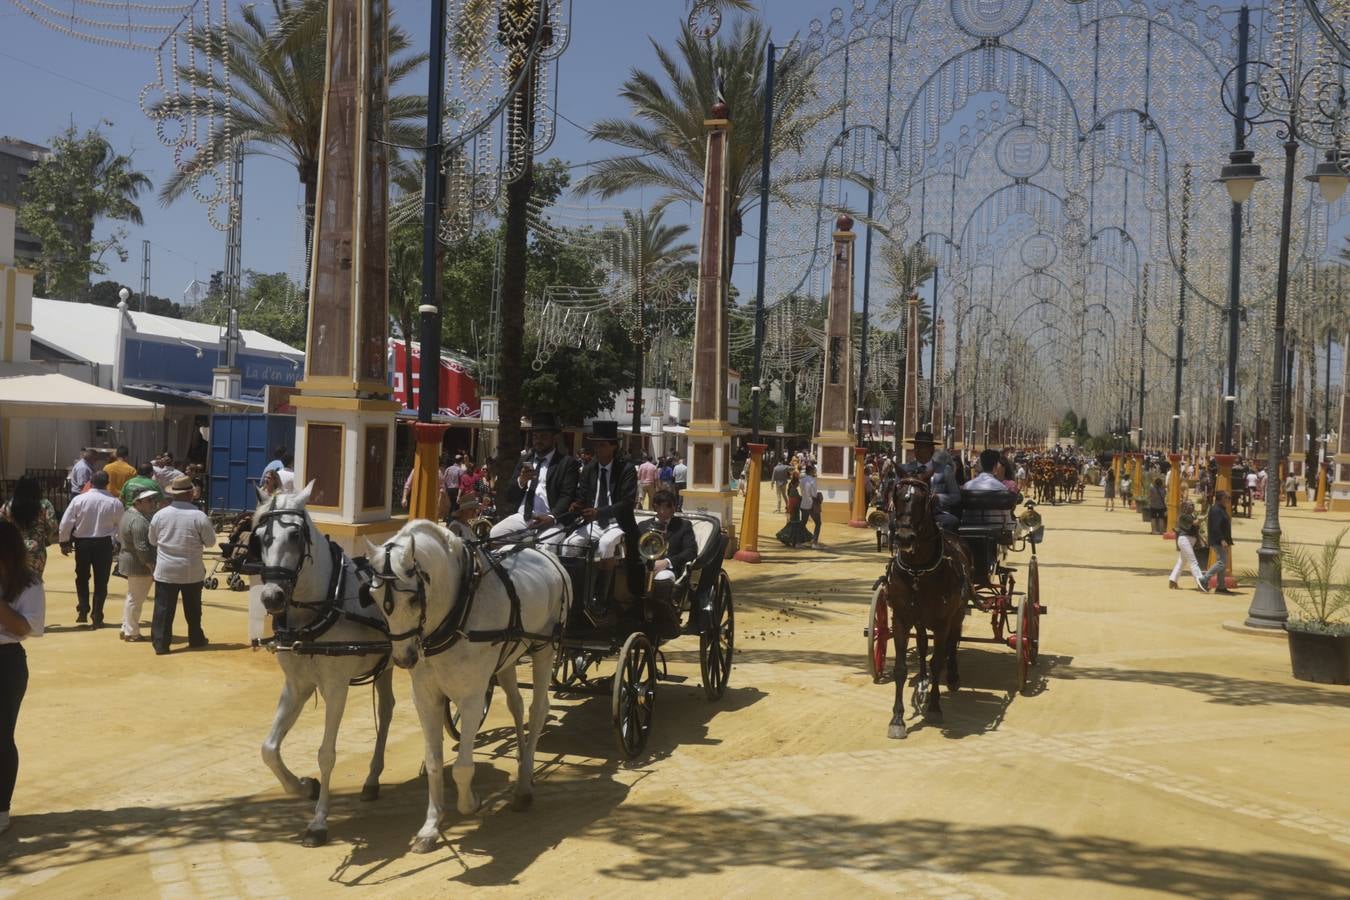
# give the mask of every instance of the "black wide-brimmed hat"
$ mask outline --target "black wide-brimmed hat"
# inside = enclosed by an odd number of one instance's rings
[[[607,441],[614,443],[619,443],[618,422],[611,420],[597,420],[592,423],[591,431],[587,436],[587,440]]]
[[[907,443],[913,445],[918,445],[922,444],[931,445],[935,445],[934,436],[932,432],[927,430],[917,430],[912,439],[907,439]]]
[[[555,413],[544,411],[541,411],[531,414],[530,419],[531,424],[529,430],[532,431],[547,431],[557,433],[562,431],[562,427],[559,423]]]

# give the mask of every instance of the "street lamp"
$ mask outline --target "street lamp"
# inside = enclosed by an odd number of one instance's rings
[[[1344,141],[1346,94],[1343,75],[1349,67],[1333,54],[1311,54],[1318,62],[1304,69],[1301,53],[1286,57],[1281,67],[1261,60],[1249,63],[1245,58],[1246,28],[1240,30],[1240,60],[1224,78],[1223,102],[1233,115],[1239,136],[1259,124],[1275,125],[1285,150],[1279,250],[1274,314],[1272,377],[1267,415],[1270,440],[1267,453],[1269,477],[1278,479],[1281,445],[1276,428],[1282,430],[1285,374],[1284,367],[1292,211],[1297,151],[1301,141],[1330,150]],[[1278,488],[1267,489],[1261,547],[1258,551],[1259,577],[1245,624],[1251,627],[1282,628],[1289,617],[1282,590]],[[1316,183],[1325,198],[1339,198],[1346,188],[1347,177],[1332,155],[1307,179]],[[1281,21],[1273,41],[1297,46],[1302,41],[1300,17],[1292,14]],[[1247,113],[1248,88],[1254,88],[1255,113]],[[1248,79],[1247,66],[1256,66],[1260,74],[1254,79]],[[1234,179],[1240,193],[1250,176]],[[1236,99],[1236,108],[1228,106],[1230,94]]]
[[[1259,164],[1254,162],[1254,150],[1238,149],[1231,152],[1229,164],[1222,167],[1220,176],[1216,181],[1224,185],[1233,204],[1243,204],[1250,196],[1258,182],[1266,180]]]
[[[1332,150],[1327,150],[1323,161],[1318,164],[1312,174],[1305,176],[1305,180],[1316,184],[1324,201],[1329,204],[1337,202],[1344,194],[1350,182],[1350,178],[1337,160],[1336,152]]]

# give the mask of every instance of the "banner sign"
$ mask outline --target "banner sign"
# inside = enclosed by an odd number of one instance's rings
[[[440,361],[439,398],[439,412],[444,415],[457,418],[479,418],[482,413],[477,384],[464,366],[454,360],[443,357]],[[407,348],[404,341],[391,338],[392,355],[391,370],[393,386],[393,398],[408,408],[416,409],[420,393],[420,348],[414,344],[412,353],[411,398],[404,383]]]

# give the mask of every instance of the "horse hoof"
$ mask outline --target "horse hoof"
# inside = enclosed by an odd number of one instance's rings
[[[514,795],[511,805],[513,811],[521,812],[529,810],[532,806],[533,802],[533,793],[522,793]]]
[[[361,800],[367,802],[374,801],[379,798],[380,790],[380,785],[377,783],[364,785],[361,794]]]
[[[888,738],[893,739],[903,739],[907,738],[907,730],[905,724],[891,724],[888,729]]]
[[[320,784],[317,779],[305,777],[300,779],[300,786],[302,791],[310,801],[317,801],[320,793]]]
[[[327,828],[317,829],[306,829],[302,842],[302,845],[307,848],[315,848],[327,844],[328,840],[328,832]]]
[[[926,722],[934,724],[942,724],[944,720],[942,711],[940,710],[929,710],[924,713],[923,717]]]
[[[412,852],[420,854],[426,854],[431,852],[435,849],[437,842],[437,837],[422,837],[418,836],[415,840],[412,846]]]

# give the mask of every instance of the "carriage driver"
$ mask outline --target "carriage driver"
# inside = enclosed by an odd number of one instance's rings
[[[913,439],[908,441],[912,446],[916,462],[907,464],[903,467],[904,475],[911,477],[927,478],[931,486],[932,494],[936,502],[935,517],[940,528],[949,532],[955,532],[960,522],[956,513],[960,506],[960,489],[956,480],[954,464],[950,455],[945,449],[935,454],[936,446],[932,431],[922,429],[915,432]]]
[[[605,586],[611,580],[619,543],[625,543],[625,563],[630,591],[634,598],[642,597],[645,587],[644,571],[637,549],[638,531],[634,513],[637,501],[637,479],[635,467],[619,454],[618,422],[609,420],[596,420],[586,442],[594,449],[595,457],[582,471],[573,510],[579,511],[588,524],[572,532],[564,542],[564,555],[581,556],[588,545],[596,543],[595,558],[601,561],[601,584]],[[607,599],[607,592],[598,595]]]
[[[500,509],[508,514],[491,529],[491,537],[495,538],[530,527],[547,528],[554,525],[559,517],[570,509],[577,497],[577,465],[557,440],[561,429],[555,414],[548,412],[536,412],[531,417],[530,435],[533,449],[521,458],[501,495]]]
[[[676,500],[673,492],[662,489],[653,496],[654,517],[646,520],[640,526],[642,532],[656,531],[664,535],[666,542],[666,553],[653,562],[654,577],[650,607],[653,618],[661,628],[663,637],[675,637],[679,632],[678,613],[672,604],[675,581],[684,575],[697,556],[698,550],[692,526],[687,520],[676,515]]]

